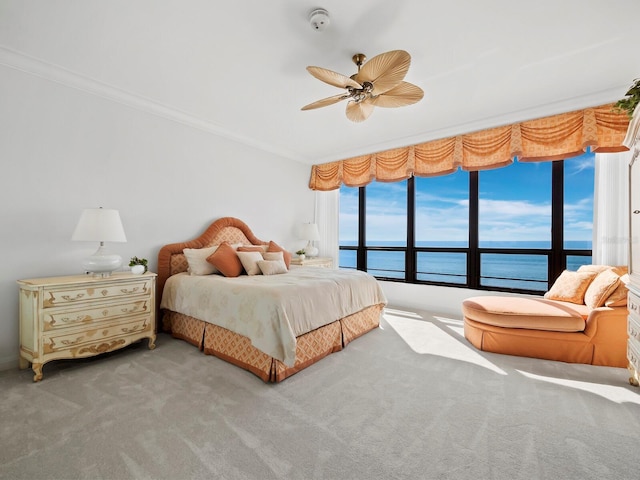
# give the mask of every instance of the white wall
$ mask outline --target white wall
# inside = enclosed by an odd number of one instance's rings
[[[295,236],[295,228],[300,222],[313,220],[314,194],[308,188],[309,166],[278,157],[186,125],[17,70],[0,66],[0,243],[3,259],[0,269],[0,369],[16,368],[18,355],[18,279],[81,273],[81,259],[94,252],[98,245],[69,241],[82,208],[101,207],[119,209],[128,243],[108,245],[126,260],[134,255],[149,258],[151,271],[155,269],[158,250],[163,244],[191,239],[200,234],[215,218],[234,215],[246,222],[261,240],[274,240],[291,249],[302,246]]]

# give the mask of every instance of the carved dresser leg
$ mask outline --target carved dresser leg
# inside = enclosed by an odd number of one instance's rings
[[[40,381],[43,377],[42,369],[43,365],[40,363],[33,363],[32,365],[32,369],[34,372],[34,376],[33,381],[36,382]]]

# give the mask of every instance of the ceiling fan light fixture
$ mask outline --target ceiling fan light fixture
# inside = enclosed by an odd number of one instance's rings
[[[404,50],[394,50],[376,56],[367,62],[364,54],[358,53],[351,58],[358,68],[358,72],[349,77],[330,70],[315,66],[307,67],[308,72],[318,79],[330,85],[345,89],[345,93],[320,100],[304,106],[301,110],[309,110],[327,106],[348,99],[346,115],[349,120],[359,122],[366,120],[372,112],[374,106],[389,108],[395,108],[410,105],[422,100],[424,93],[421,88],[403,80],[410,66],[411,56]]]

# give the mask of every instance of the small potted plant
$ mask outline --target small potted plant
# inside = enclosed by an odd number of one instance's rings
[[[302,260],[306,259],[305,258],[305,250],[303,249],[299,249],[301,250],[296,251],[296,255],[297,254],[299,259]]]
[[[142,274],[146,272],[148,263],[147,259],[134,256],[130,260],[129,265],[133,274]]]

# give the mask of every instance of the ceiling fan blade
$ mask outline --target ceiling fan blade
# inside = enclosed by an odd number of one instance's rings
[[[334,104],[350,96],[346,94],[340,94],[335,96],[334,96],[323,99],[320,100],[307,105],[301,108],[301,110],[309,110],[318,108],[323,107]]]
[[[313,66],[308,66],[307,69],[312,76],[328,84],[341,88],[353,87],[359,89],[361,85],[349,77],[333,71],[319,67]]]
[[[403,80],[410,66],[411,58],[407,52],[402,50],[394,50],[376,56],[364,64],[356,76],[356,80],[361,83],[370,82],[374,85],[373,94],[378,95],[392,89]]]
[[[346,109],[346,115],[348,119],[354,122],[361,122],[365,120],[370,116],[374,109],[374,105],[367,100],[357,103],[353,101],[348,102]]]
[[[422,89],[408,82],[403,81],[397,86],[378,96],[374,97],[370,100],[373,105],[381,107],[392,108],[410,105],[416,103],[422,99],[424,95],[424,93]]]

